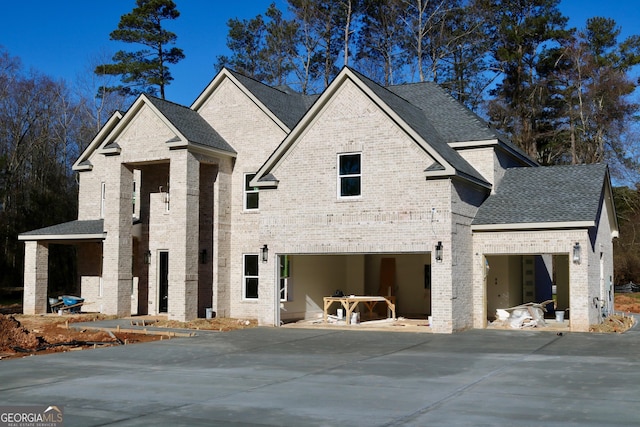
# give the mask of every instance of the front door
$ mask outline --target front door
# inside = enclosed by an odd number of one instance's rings
[[[160,251],[159,254],[159,313],[168,313],[168,274],[169,262],[168,258],[169,254],[167,251]]]

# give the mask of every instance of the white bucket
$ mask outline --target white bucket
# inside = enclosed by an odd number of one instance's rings
[[[337,309],[337,315],[338,319],[342,320],[344,316],[344,312],[343,309]]]
[[[358,324],[359,322],[359,313],[357,312],[353,312],[351,316],[351,324]]]
[[[433,324],[432,316],[428,316],[428,322],[429,326],[432,326]]]
[[[555,313],[556,318],[556,322],[561,323],[565,322],[564,321],[564,314],[565,314],[564,310],[556,310]]]

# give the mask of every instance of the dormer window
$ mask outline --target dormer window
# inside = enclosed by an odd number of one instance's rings
[[[338,155],[338,198],[352,198],[361,196],[361,153],[344,153]]]

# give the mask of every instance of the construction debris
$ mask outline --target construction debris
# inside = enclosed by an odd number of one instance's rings
[[[544,319],[544,313],[547,312],[546,306],[551,303],[553,303],[553,300],[548,300],[541,303],[534,303],[532,302],[504,309],[497,309],[496,314],[497,320],[493,322],[501,326],[507,326],[514,329],[519,329],[527,327],[545,327],[547,325]]]

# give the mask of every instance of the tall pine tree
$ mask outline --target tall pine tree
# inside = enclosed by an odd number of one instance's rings
[[[143,49],[133,52],[121,50],[116,53],[113,58],[114,63],[96,66],[95,73],[99,75],[120,75],[123,85],[102,88],[106,91],[120,91],[127,94],[149,93],[155,94],[159,91],[161,97],[165,99],[165,88],[173,79],[167,65],[176,63],[185,58],[182,49],[168,46],[175,44],[177,37],[173,32],[168,31],[162,26],[163,21],[176,19],[180,15],[173,0],[136,0],[137,6],[129,13],[122,16],[117,29],[110,34],[111,40],[144,45]]]

